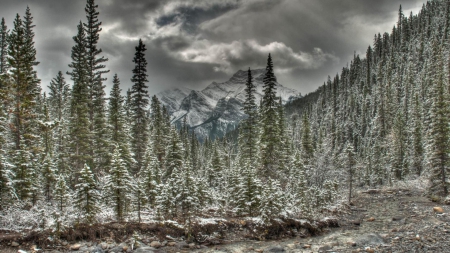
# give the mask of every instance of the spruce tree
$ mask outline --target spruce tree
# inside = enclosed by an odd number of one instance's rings
[[[134,83],[132,87],[131,94],[132,127],[131,131],[132,139],[132,149],[134,154],[134,158],[136,162],[136,168],[134,168],[134,173],[139,172],[142,167],[145,151],[145,146],[148,140],[148,135],[147,130],[148,120],[146,114],[146,108],[149,103],[149,97],[146,84],[148,82],[146,73],[147,62],[145,58],[145,52],[146,50],[145,45],[140,38],[137,48],[135,46],[136,52],[133,61],[135,63],[135,67],[133,70],[133,76],[131,80]]]
[[[349,190],[348,197],[348,201],[350,204],[353,194],[353,183],[355,172],[356,159],[355,158],[354,146],[350,143],[348,143],[345,151],[346,159],[346,165],[348,169],[348,184]]]
[[[142,178],[142,183],[143,191],[146,197],[146,203],[153,209],[156,205],[156,199],[159,193],[159,186],[161,182],[160,172],[159,168],[160,166],[157,158],[153,152],[152,148],[148,148],[145,157],[144,167],[139,173],[141,180]]]
[[[241,121],[240,125],[239,142],[240,162],[241,166],[249,165],[253,164],[254,165],[257,160],[258,152],[257,153],[258,133],[258,120],[256,100],[255,95],[256,87],[253,83],[253,78],[249,67],[245,91],[245,100],[243,106],[243,110],[247,117],[245,120]]]
[[[111,164],[104,188],[105,195],[104,196],[107,200],[114,208],[115,213],[118,221],[123,221],[124,218],[129,210],[128,206],[129,206],[132,198],[132,194],[134,185],[132,183],[133,180],[128,171],[126,164],[121,157],[120,150],[117,144],[113,152]]]
[[[72,167],[74,171],[81,171],[85,163],[92,164],[92,146],[90,142],[91,134],[89,128],[90,124],[89,117],[89,94],[87,74],[86,46],[85,39],[85,34],[81,21],[78,26],[78,31],[77,35],[73,37],[75,44],[72,48],[72,53],[71,55],[72,61],[69,67],[73,70],[67,73],[73,81],[72,98],[70,108],[69,137],[70,135],[70,156]]]
[[[251,217],[255,216],[259,213],[259,209],[261,200],[262,190],[262,186],[260,180],[259,180],[255,170],[249,166],[247,166],[242,169],[238,187],[237,188],[237,194],[234,196],[235,200],[234,201],[235,209],[239,215],[244,213]]]
[[[260,207],[261,216],[265,222],[269,222],[273,218],[279,217],[285,205],[285,199],[284,194],[281,189],[278,181],[274,179],[268,179],[263,190],[263,192]]]
[[[404,115],[402,109],[399,109],[395,117],[394,122],[392,129],[392,144],[391,148],[392,148],[391,154],[392,154],[391,161],[393,172],[395,176],[398,180],[402,180],[407,174],[406,153],[406,137],[407,139],[406,132],[406,124]]]
[[[107,166],[109,162],[109,149],[110,145],[108,141],[106,127],[105,94],[103,82],[107,80],[102,75],[109,72],[109,70],[105,70],[105,65],[103,65],[108,59],[103,56],[100,57],[102,50],[97,46],[102,23],[98,19],[99,12],[97,11],[98,5],[96,5],[94,0],[87,0],[85,11],[88,22],[83,24],[84,29],[86,36],[85,40],[86,44],[86,57],[87,65],[86,74],[89,91],[89,117],[91,125],[90,130],[93,135],[92,143],[93,145],[92,153],[93,159],[93,169],[96,173],[103,167]]]
[[[163,179],[165,180],[170,177],[173,172],[174,169],[181,169],[183,161],[183,149],[176,130],[172,127],[170,131],[170,135],[168,136],[169,142],[167,149],[166,147],[165,169],[164,177]]]
[[[11,204],[11,203],[16,197],[15,191],[13,185],[13,181],[14,175],[11,169],[10,170],[11,165],[6,161],[6,157],[0,148],[0,211]]]
[[[57,167],[59,172],[64,174],[68,172],[69,169],[68,164],[68,156],[67,152],[69,137],[69,121],[70,113],[69,115],[71,92],[69,85],[66,81],[61,71],[59,71],[56,77],[52,79],[48,87],[49,91],[48,103],[50,108],[49,109],[51,117],[58,123],[58,127],[56,129],[54,133],[55,157],[57,157]]]
[[[1,76],[7,73],[8,67],[7,54],[8,56],[8,30],[3,17],[0,24],[0,76]],[[3,89],[3,85],[1,82],[1,78],[0,80],[0,89]]]
[[[97,186],[95,181],[94,176],[90,168],[85,164],[83,168],[79,174],[78,184],[75,185],[74,206],[78,209],[81,220],[91,224],[95,222],[95,215],[99,212],[99,208],[100,196],[97,190]]]
[[[20,144],[18,149],[14,153],[14,159],[13,163],[14,169],[14,188],[19,199],[24,201],[28,200],[33,197],[33,194],[35,190],[33,186],[34,186],[33,182],[37,180],[36,175],[32,161],[32,154],[26,149],[21,147],[25,146],[24,141],[25,140],[21,140],[21,144]]]
[[[305,168],[301,159],[300,152],[296,152],[292,159],[290,163],[290,170],[288,182],[288,187],[291,192],[292,200],[291,198],[291,203],[297,207],[301,212],[305,212],[307,203],[306,204],[307,184],[307,179],[306,175]]]
[[[57,210],[54,215],[55,219],[56,225],[55,231],[57,236],[59,236],[63,230],[63,224],[65,215],[64,214],[65,209],[68,207],[69,203],[71,203],[71,199],[70,190],[66,183],[66,182],[65,178],[61,175],[59,175],[56,180],[56,183],[53,192],[53,198],[56,204]]]
[[[162,116],[161,103],[156,96],[157,95],[154,95],[151,100],[151,121],[153,145],[153,149],[155,153],[157,156],[159,162],[162,163],[165,155],[164,127],[166,127],[162,124],[164,124]]]
[[[269,54],[267,62],[266,72],[263,80],[264,84],[263,88],[264,94],[262,99],[261,118],[261,137],[260,141],[261,151],[261,159],[263,170],[263,175],[268,176],[273,175],[276,164],[277,166],[278,160],[277,151],[279,147],[279,138],[278,134],[279,132],[277,128],[278,124],[277,119],[278,119],[277,112],[277,99],[276,94],[277,84],[275,76],[273,72],[273,65],[271,55]]]
[[[34,107],[37,96],[35,86],[37,85],[33,70],[35,55],[35,50],[31,47],[32,41],[30,43],[30,31],[26,31],[23,21],[17,13],[14,23],[14,27],[9,36],[8,59],[8,63],[10,67],[12,82],[11,93],[14,105],[12,122],[13,126],[13,132],[15,147],[17,151],[19,147],[30,149],[34,146],[30,144],[34,139],[34,133],[32,130],[35,118]],[[29,21],[26,26],[31,29]],[[22,146],[22,140],[25,141]]]
[[[413,119],[412,140],[412,151],[411,164],[412,168],[416,173],[416,174],[420,176],[423,170],[423,164],[422,164],[424,156],[423,142],[422,133],[422,120],[421,107],[418,95],[417,93],[414,97],[413,111],[412,115]]]
[[[51,202],[53,195],[52,197],[53,190],[55,186],[56,180],[56,170],[54,162],[51,157],[51,156],[47,154],[43,161],[41,166],[41,170],[43,191],[44,196],[47,202]]]
[[[433,44],[433,57],[435,57],[435,63],[431,65],[430,73],[433,75],[430,78],[431,84],[433,88],[433,101],[431,111],[431,120],[432,122],[430,132],[431,137],[430,156],[431,177],[430,178],[431,184],[430,191],[434,194],[442,196],[447,196],[449,192],[449,184],[448,176],[450,172],[449,167],[449,160],[448,155],[450,151],[448,140],[450,136],[448,114],[449,116],[449,100],[447,91],[445,87],[443,67],[442,50],[436,38]]]
[[[209,168],[207,178],[208,176],[208,182],[210,187],[218,187],[222,181],[222,176],[224,168],[225,167],[222,160],[216,143],[214,143],[213,146],[213,151],[211,161]]]
[[[190,231],[191,221],[192,217],[196,214],[200,207],[200,201],[197,194],[198,194],[197,184],[195,183],[195,179],[192,177],[190,167],[188,160],[184,165],[181,173],[179,193],[177,199],[178,204],[181,208],[182,215],[183,219],[188,226],[188,234]]]
[[[311,164],[311,160],[313,156],[314,150],[312,142],[311,130],[308,116],[306,112],[304,112],[303,115],[302,125],[301,134],[301,157],[305,165],[308,166]]]
[[[125,110],[124,105],[124,98],[121,94],[120,81],[116,73],[113,78],[113,86],[110,93],[109,101],[109,105],[108,124],[110,129],[109,132],[109,138],[112,143],[117,143],[121,156],[122,160],[126,163],[128,169],[133,167],[134,161],[131,154],[129,144],[129,133],[127,127],[126,128],[127,123]],[[111,150],[114,149],[114,145],[112,145]]]

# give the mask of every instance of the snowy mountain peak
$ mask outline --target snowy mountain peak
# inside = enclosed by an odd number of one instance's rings
[[[221,83],[213,82],[201,91],[192,90],[183,88],[178,88],[158,93],[157,96],[163,104],[167,106],[170,113],[172,122],[178,125],[182,124],[183,118],[186,117],[186,122],[196,133],[201,139],[208,137],[212,138],[221,137],[228,132],[236,128],[238,124],[245,116],[241,111],[245,97],[245,85],[248,75],[248,70],[239,70],[227,81]],[[263,80],[266,70],[264,69],[255,69],[250,71],[252,72],[253,82],[256,87],[255,97],[257,102],[263,97]],[[299,97],[298,91],[277,84],[277,95],[282,98],[283,104],[289,101],[294,97]]]

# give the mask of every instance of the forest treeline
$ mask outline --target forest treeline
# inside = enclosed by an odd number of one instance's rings
[[[420,176],[431,181],[429,194],[438,198],[447,196],[449,192],[449,119],[450,52],[449,43],[450,1],[428,1],[417,15],[403,13],[401,6],[398,15],[398,21],[390,33],[375,34],[372,45],[367,48],[365,58],[355,55],[349,66],[343,68],[341,74],[328,78],[327,82],[316,91],[288,105],[286,110],[294,122],[298,114],[306,114],[310,120],[314,149],[321,155],[322,159],[316,159],[316,166],[333,173],[340,170],[335,158],[349,148],[355,152],[355,169],[347,172],[355,175],[356,182],[362,186],[392,185],[397,181]]]
[[[269,53],[264,80],[264,94],[261,101],[255,101],[255,85],[249,68],[245,92],[246,98],[242,109],[247,116],[240,124],[237,138],[227,137],[200,143],[185,123],[178,129],[171,125],[169,113],[157,98],[148,94],[148,79],[145,41],[139,40],[133,59],[132,86],[124,95],[117,75],[111,80],[105,80],[107,60],[98,46],[102,25],[94,0],[87,0],[85,21],[78,24],[71,53],[70,70],[66,73],[59,72],[48,86],[49,94],[43,93],[36,69],[37,64],[31,9],[27,8],[24,17],[16,16],[12,29],[8,31],[3,18],[0,29],[0,155],[0,225],[12,229],[21,229],[36,226],[53,229],[56,233],[77,223],[94,223],[112,220],[123,221],[175,220],[189,224],[195,219],[212,210],[216,216],[237,216],[260,217],[265,223],[276,217],[310,217],[340,200],[345,191],[350,201],[352,185],[367,186],[391,185],[401,180],[424,176],[431,181],[430,193],[443,197],[448,195],[448,149],[449,57],[448,35],[450,1],[437,0],[428,2],[418,15],[405,16],[400,8],[398,22],[391,33],[377,34],[364,59],[356,55],[348,67],[343,68],[341,75],[331,78],[316,92],[284,106],[276,92],[277,86],[272,59]],[[111,93],[106,98],[105,85],[108,81],[112,83]],[[22,213],[22,221],[13,221]]]

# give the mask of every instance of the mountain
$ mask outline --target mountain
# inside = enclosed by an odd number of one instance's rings
[[[214,82],[201,91],[192,90],[184,88],[177,88],[161,92],[156,95],[159,99],[167,108],[171,116],[171,122],[179,127],[186,116],[186,122],[195,132],[200,139],[221,137],[228,132],[234,130],[238,124],[245,116],[241,110],[245,97],[245,85],[248,75],[247,71],[239,70],[228,81],[220,83]],[[265,69],[257,69],[252,71],[253,80],[256,87],[255,100],[259,102],[263,95],[263,78],[265,73]],[[277,95],[281,97],[283,104],[301,96],[296,90],[285,87],[278,83],[277,86]]]

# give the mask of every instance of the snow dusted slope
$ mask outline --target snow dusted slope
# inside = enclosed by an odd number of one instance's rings
[[[245,85],[247,78],[247,71],[240,70],[231,77],[228,81],[221,83],[214,82],[201,91],[197,91],[181,88],[169,90],[156,94],[160,100],[168,109],[171,114],[172,124],[181,125],[185,116],[186,122],[196,133],[201,140],[207,137],[215,138],[221,137],[228,132],[236,128],[240,120],[246,118],[241,110],[245,97]],[[258,104],[263,95],[263,78],[265,73],[265,69],[252,70],[253,81],[256,87],[256,92],[255,96]],[[284,104],[293,98],[299,96],[297,91],[277,84],[277,95],[281,97]]]
[[[179,110],[180,105],[184,98],[188,96],[192,90],[191,89],[183,88],[176,88],[172,89],[166,90],[157,94],[156,95],[160,101],[164,104],[170,113],[173,113]]]

